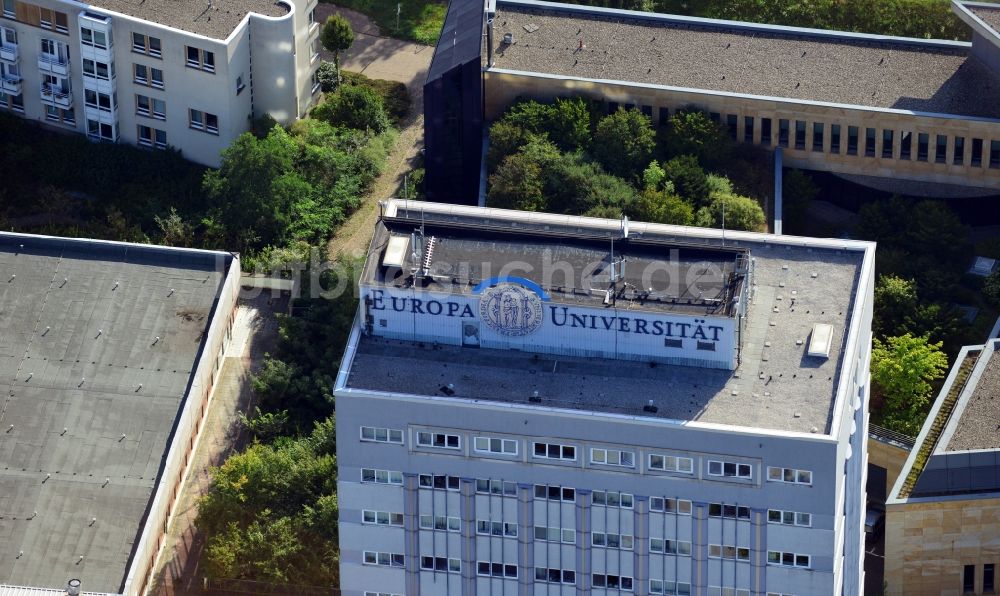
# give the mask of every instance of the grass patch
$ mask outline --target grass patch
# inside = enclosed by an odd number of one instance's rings
[[[436,45],[444,20],[448,3],[438,0],[402,0],[398,2],[394,0],[336,0],[335,4],[358,11],[372,18],[376,23],[382,34],[427,45]],[[397,28],[397,5],[400,8]]]
[[[367,86],[382,98],[385,109],[394,125],[398,125],[407,115],[411,106],[411,101],[406,86],[401,82],[378,79],[372,79],[360,73],[342,71],[342,84],[348,85]]]

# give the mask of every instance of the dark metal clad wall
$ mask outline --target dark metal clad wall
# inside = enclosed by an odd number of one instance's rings
[[[483,119],[482,106],[482,69],[481,60],[484,4],[479,0],[451,0],[444,26],[435,51],[424,88],[426,195],[430,201],[476,205],[478,198],[482,152]]]

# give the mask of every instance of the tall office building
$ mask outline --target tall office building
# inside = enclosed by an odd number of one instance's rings
[[[95,140],[124,142],[152,148],[176,147],[190,160],[217,167],[221,151],[250,127],[254,118],[269,115],[285,125],[305,113],[318,89],[314,73],[319,58],[318,25],[313,17],[316,0],[98,0],[92,4],[67,0],[4,0],[0,25],[0,108],[29,119],[81,133]]]
[[[739,596],[862,594],[867,406],[874,244],[845,240],[820,240],[393,200],[385,205],[360,282],[360,307],[336,384],[342,585],[345,595],[543,594],[613,593]]]

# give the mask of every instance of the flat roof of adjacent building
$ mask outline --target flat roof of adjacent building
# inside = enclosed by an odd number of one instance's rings
[[[87,591],[117,593],[121,589],[168,449],[181,404],[185,398],[231,256],[225,254],[134,245],[18,235],[0,234],[0,443],[0,585],[62,588],[70,578],[79,578]]]
[[[495,68],[591,79],[633,82],[729,93],[973,117],[1000,118],[1000,76],[972,54],[968,43],[920,40],[593,8],[531,0],[500,0],[494,22]],[[504,33],[512,33],[516,43],[507,47],[503,42]],[[982,9],[992,20],[1000,10]]]
[[[289,13],[290,5],[278,0],[95,0],[91,6],[123,14],[147,21],[220,40],[225,40],[250,13],[254,13],[270,17],[280,17]],[[130,39],[123,43],[131,43]]]
[[[357,340],[356,351],[342,377],[345,389],[444,397],[440,387],[452,383],[455,398],[686,421],[695,421],[772,430],[829,433],[841,373],[846,338],[855,321],[852,315],[864,260],[871,257],[872,244],[852,241],[829,241],[728,232],[724,249],[748,250],[753,263],[752,296],[743,333],[740,366],[734,371],[685,366],[569,357],[487,349],[471,350],[448,346],[414,343],[361,335]],[[411,213],[417,221],[477,225],[488,231],[505,227],[545,237],[558,231],[581,235],[618,229],[619,221],[440,205],[423,203],[422,213]],[[724,248],[721,231],[633,222],[630,232],[653,242],[699,244],[707,251]],[[833,325],[833,341],[829,358],[809,357],[806,352],[812,327],[819,322]],[[654,414],[643,410],[651,398],[659,410]],[[541,405],[527,402],[535,390],[542,398]],[[395,215],[401,215],[403,203],[395,200]],[[509,258],[500,252],[495,259]],[[514,251],[509,259],[520,258]],[[380,250],[369,261],[379,258]]]
[[[986,360],[969,381],[970,386],[966,388],[967,396],[963,395],[952,414],[945,435],[947,442],[941,447],[945,452],[1000,449],[1000,358],[994,349],[983,354]]]
[[[1000,32],[1000,6],[995,7],[985,6],[978,4],[965,4],[971,12],[981,19],[995,31]]]

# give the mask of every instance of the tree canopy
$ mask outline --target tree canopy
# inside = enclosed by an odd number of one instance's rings
[[[871,371],[873,394],[884,402],[882,424],[888,428],[912,436],[917,436],[925,418],[932,390],[932,383],[943,377],[948,365],[947,357],[941,350],[941,343],[932,343],[925,337],[916,337],[907,333],[901,336],[890,337],[884,341],[875,338],[872,352]]]
[[[340,52],[345,51],[350,48],[354,41],[354,32],[348,20],[340,15],[331,15],[327,19],[322,28],[320,35],[320,40],[323,47],[334,54],[334,66],[338,85],[340,81]]]

